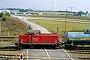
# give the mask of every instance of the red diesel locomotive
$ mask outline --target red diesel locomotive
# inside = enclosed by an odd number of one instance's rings
[[[31,46],[40,46],[38,45],[45,46],[50,46],[55,47],[59,46],[59,36],[60,38],[59,34],[55,33],[50,34],[52,33],[50,33],[46,34],[45,32],[45,34],[40,32],[40,30],[27,30],[29,31],[25,34],[20,34],[19,37],[19,41],[16,43],[14,44],[18,46],[18,47]]]

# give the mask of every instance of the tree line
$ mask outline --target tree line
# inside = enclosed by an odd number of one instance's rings
[[[80,12],[73,12],[74,17],[75,16],[79,16],[86,15],[87,16],[88,15],[88,11],[84,12],[82,11],[78,11]]]

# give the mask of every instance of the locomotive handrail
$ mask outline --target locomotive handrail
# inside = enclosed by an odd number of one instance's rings
[[[27,33],[38,33],[36,34],[40,33],[40,30],[28,30]]]

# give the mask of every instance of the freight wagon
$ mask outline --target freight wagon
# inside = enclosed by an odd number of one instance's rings
[[[72,46],[79,45],[90,45],[90,30],[86,30],[85,32],[68,32],[66,33],[66,37],[67,43],[66,41],[65,47],[70,49]]]
[[[47,33],[44,34],[43,32],[43,34],[39,31],[41,30],[28,30],[28,33],[24,34],[20,34],[19,36],[19,40],[15,45],[19,46],[18,47],[31,46],[41,46],[39,45],[44,46],[51,46],[55,48],[57,46],[59,46],[59,37],[61,37],[57,34],[55,33],[51,33],[45,34]]]

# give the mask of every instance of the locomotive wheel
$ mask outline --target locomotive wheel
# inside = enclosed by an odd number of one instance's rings
[[[22,45],[22,48],[30,48],[30,45]]]
[[[19,43],[19,47],[22,47],[22,45],[23,44]]]
[[[57,47],[55,45],[51,45],[51,48],[54,49]]]
[[[54,49],[57,47],[54,45],[51,47]]]
[[[33,45],[33,48],[38,48],[38,46],[37,45]]]

